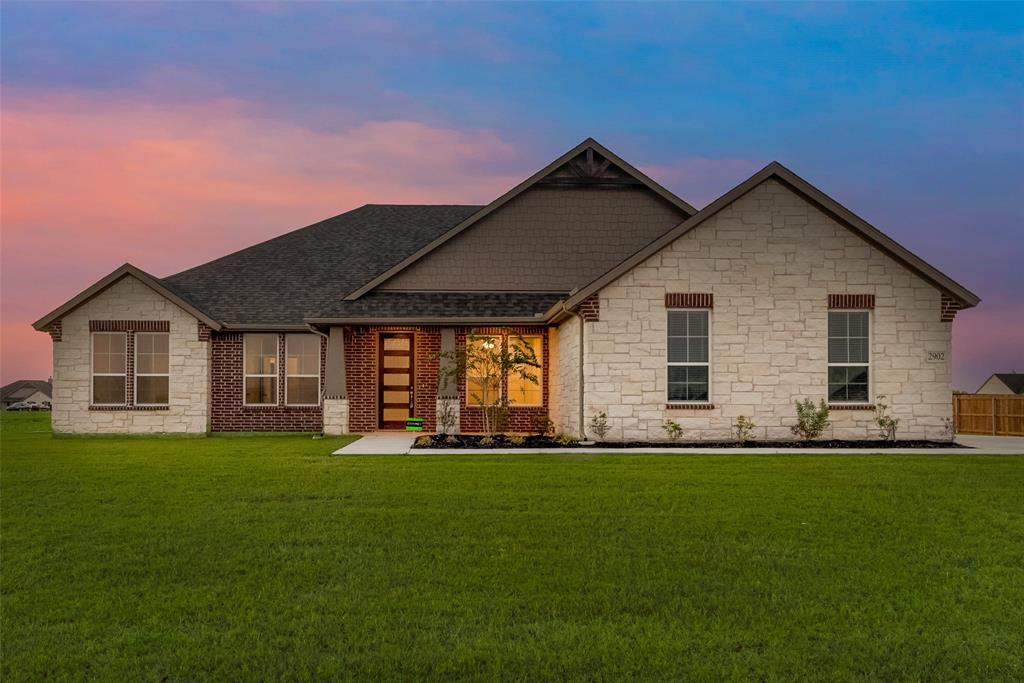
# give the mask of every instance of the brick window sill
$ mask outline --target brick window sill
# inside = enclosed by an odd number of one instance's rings
[[[530,410],[546,409],[546,406],[542,405],[510,405],[507,409],[511,412],[517,411]],[[483,406],[472,405],[462,406],[469,411],[480,411],[485,410]]]
[[[242,404],[242,410],[263,411],[278,411],[282,410],[297,411],[303,411],[320,409],[322,407],[320,404],[300,405],[270,404],[262,404],[252,405]]]
[[[876,407],[872,404],[828,404],[829,410],[844,411],[848,410],[859,411],[873,411]]]
[[[90,405],[88,409],[91,411],[119,411],[128,412],[151,411],[165,411],[169,410],[169,406],[142,406],[134,405],[130,406],[126,405],[114,406],[104,406]]]
[[[667,403],[664,408],[671,410],[710,410],[715,408],[714,403]]]

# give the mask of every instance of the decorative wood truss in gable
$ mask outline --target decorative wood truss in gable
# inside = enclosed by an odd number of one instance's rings
[[[590,187],[595,186],[638,186],[643,184],[640,180],[618,166],[610,159],[592,147],[588,147],[536,183],[540,186],[577,187],[582,186]]]

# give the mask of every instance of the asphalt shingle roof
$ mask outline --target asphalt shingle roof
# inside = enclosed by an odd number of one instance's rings
[[[568,293],[534,292],[460,293],[444,292],[402,292],[373,291],[353,301],[338,300],[312,317],[317,319],[375,317],[392,318],[425,318],[429,317],[462,318],[533,317],[544,313],[559,300],[566,297]]]
[[[41,380],[18,380],[0,388],[0,400],[17,400],[27,398],[38,391],[43,393],[47,396],[52,396],[52,386],[49,381]]]
[[[1001,380],[1010,390],[1016,394],[1024,394],[1024,373],[995,373],[995,376]]]
[[[299,324],[305,319],[332,309],[345,296],[404,259],[480,209],[470,205],[367,205],[162,279],[167,287],[218,321],[228,324]]]

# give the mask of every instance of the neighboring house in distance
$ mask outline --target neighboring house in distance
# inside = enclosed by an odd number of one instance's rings
[[[974,393],[979,394],[994,394],[1017,395],[1024,395],[1024,373],[995,373]]]
[[[973,294],[778,163],[772,163],[699,211],[590,138],[487,205],[368,205],[162,279],[126,264],[35,323],[54,338],[54,429],[58,432],[93,432],[302,430],[335,433],[401,428],[407,416],[424,417],[426,430],[435,430],[438,409],[453,406],[462,432],[480,431],[483,412],[456,382],[438,386],[439,353],[459,348],[473,332],[503,340],[519,335],[535,348],[541,363],[537,387],[509,380],[510,431],[528,430],[533,419],[549,417],[560,430],[579,435],[596,411],[607,412],[611,439],[660,440],[665,419],[679,421],[689,439],[727,439],[737,415],[752,417],[762,438],[788,438],[796,398],[826,399],[832,406],[832,438],[874,437],[871,406],[884,393],[905,438],[940,437],[951,414],[951,328],[955,313],[980,302]]]
[[[0,388],[0,403],[4,409],[13,404],[24,401],[36,403],[51,402],[52,386],[50,381],[38,380],[18,380]]]

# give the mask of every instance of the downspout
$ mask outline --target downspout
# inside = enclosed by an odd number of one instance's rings
[[[586,440],[586,436],[584,426],[585,421],[584,400],[585,372],[584,374],[584,319],[577,311],[566,308],[565,303],[561,301],[561,307],[563,312],[576,317],[580,324],[579,341],[578,395],[579,399],[578,416],[578,427],[581,440]]]

